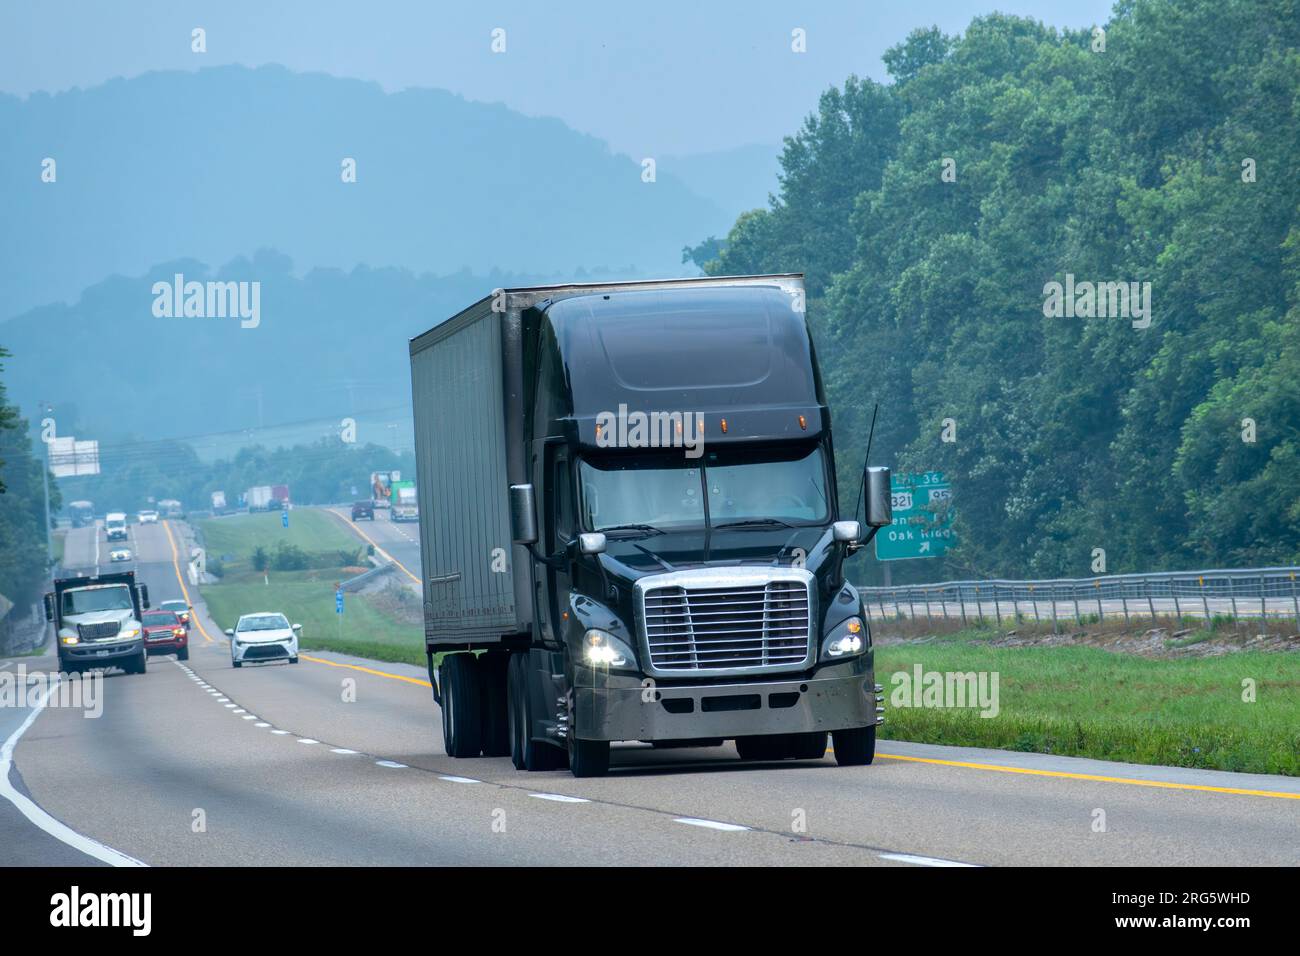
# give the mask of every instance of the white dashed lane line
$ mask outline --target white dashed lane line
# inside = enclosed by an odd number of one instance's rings
[[[375,761],[376,765],[383,767],[397,769],[406,769],[407,765],[395,761],[384,759],[379,759]]]
[[[731,832],[749,831],[751,828],[740,825],[702,819],[690,818],[676,818],[674,822],[705,828],[714,829],[722,831]]]
[[[450,782],[466,784],[476,784],[481,783],[481,781],[471,778],[449,775],[439,775],[439,779]]]
[[[879,858],[923,866],[938,867],[976,867],[979,865],[968,863],[908,854],[894,853],[881,853]]]
[[[532,793],[528,795],[533,798],[562,803],[590,803],[589,799],[559,794],[543,793]]]

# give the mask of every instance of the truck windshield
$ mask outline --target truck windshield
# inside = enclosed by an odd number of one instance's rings
[[[120,586],[80,589],[65,591],[62,598],[62,614],[72,615],[111,610],[132,610],[131,591],[124,585]]]
[[[580,466],[583,525],[594,532],[627,526],[649,526],[660,531],[704,526],[706,518],[711,526],[742,522],[770,520],[785,524],[824,524],[829,518],[826,467],[821,447],[803,447],[783,453],[735,449],[708,452],[699,459],[686,459],[681,452],[583,459]]]

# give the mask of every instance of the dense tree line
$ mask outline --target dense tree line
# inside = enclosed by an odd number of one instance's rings
[[[0,379],[0,594],[15,605],[14,612],[23,615],[43,590],[47,568],[44,516],[43,460],[34,453],[26,422],[8,401],[4,382]],[[58,489],[51,481],[51,508],[59,507]],[[8,358],[9,353],[0,347],[0,359]]]
[[[961,37],[919,30],[886,55],[890,85],[852,78],[829,92],[783,151],[781,189],[768,208],[741,215],[727,237],[685,252],[713,275],[803,270],[810,290],[809,310],[836,419],[841,493],[851,508],[873,403],[881,407],[873,459],[904,470],[942,469],[952,477],[961,545],[944,562],[907,561],[904,575],[1087,576],[1101,547],[1108,572],[1300,562],[1300,11],[1296,0],[1121,0],[1104,30],[1056,31],[1031,20],[995,15],[975,19]],[[1150,283],[1151,320],[1045,315],[1049,283],[1073,281]]]

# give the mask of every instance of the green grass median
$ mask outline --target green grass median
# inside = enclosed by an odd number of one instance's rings
[[[887,719],[881,737],[944,745],[981,747],[1242,772],[1300,775],[1300,656],[1293,652],[1272,653],[1244,652],[1175,660],[1147,658],[1089,647],[996,647],[966,635],[934,643],[889,644],[876,648],[876,681],[884,686]],[[912,683],[918,663],[925,672],[998,674],[998,716],[983,718],[972,708],[894,706],[893,698]],[[894,674],[908,674],[908,685]]]
[[[223,574],[219,583],[204,585],[199,589],[212,617],[222,629],[233,627],[241,614],[259,611],[278,611],[302,627],[299,646],[304,650],[329,650],[379,660],[425,665],[423,628],[382,595],[347,593],[342,616],[335,612],[335,584],[360,572],[365,546],[335,518],[317,509],[301,509],[290,512],[290,528],[283,529],[279,513],[243,515],[202,521],[198,524],[212,567],[215,559]],[[281,545],[299,549],[313,566],[294,570],[256,569],[253,557],[259,546],[272,561]],[[355,557],[346,565],[342,559],[350,553]]]

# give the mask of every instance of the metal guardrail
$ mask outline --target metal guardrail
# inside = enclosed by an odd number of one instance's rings
[[[953,581],[933,584],[859,588],[870,618],[960,618],[965,624],[973,621],[1072,620],[1078,623],[1122,616],[1126,622],[1135,617],[1218,618],[1293,619],[1300,627],[1300,567],[1128,574],[1076,579]]]

